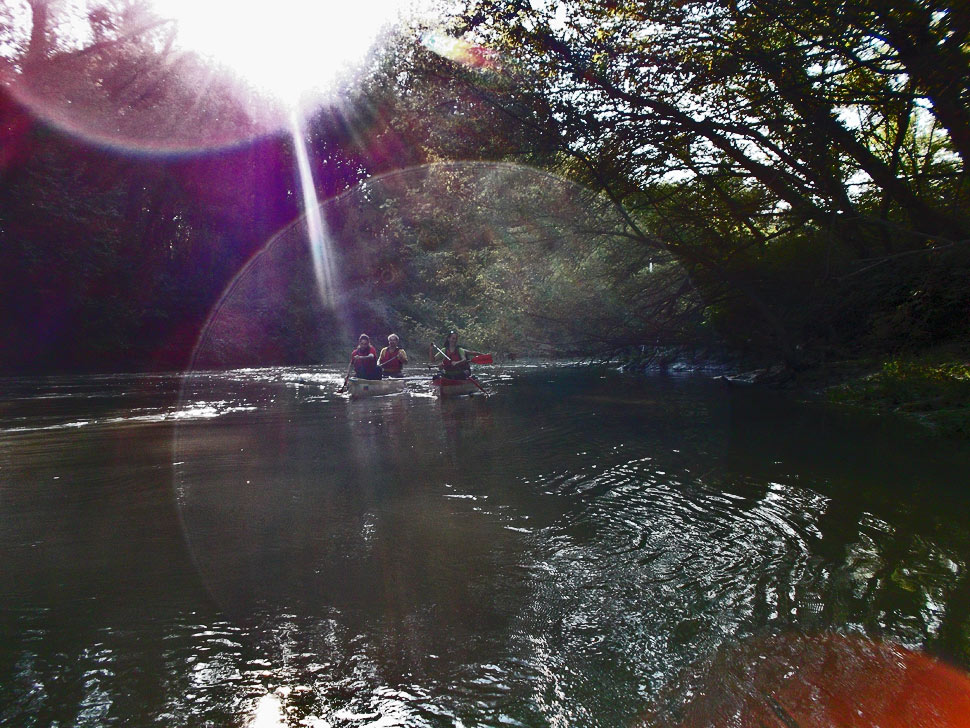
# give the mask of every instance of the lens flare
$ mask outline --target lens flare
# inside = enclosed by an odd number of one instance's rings
[[[320,211],[320,204],[315,191],[315,187],[304,137],[304,133],[298,117],[295,112],[291,120],[293,138],[304,205],[308,242],[313,264],[314,275],[322,303],[331,309],[336,303],[333,247],[330,234]]]
[[[477,44],[436,31],[428,31],[422,35],[421,42],[426,48],[440,56],[454,62],[474,69],[495,71],[500,69],[499,60],[499,55],[496,51]]]
[[[383,30],[402,20],[407,5],[397,5],[389,0],[362,0],[347,9],[335,4],[280,0],[275,3],[231,3],[226,0],[155,0],[145,3],[106,5],[95,0],[79,0],[70,3],[0,4],[0,83],[37,116],[76,136],[101,145],[150,153],[174,153],[227,147],[288,128],[294,108],[305,114],[339,95],[339,85],[361,67]]]
[[[326,94],[348,66],[360,60],[375,41],[382,29],[398,16],[400,5],[390,0],[363,0],[347,5],[336,3],[308,3],[303,0],[278,0],[272,4],[226,0],[152,0],[161,17],[172,19],[178,25],[178,43],[229,67],[253,85],[290,104],[309,94]]]
[[[862,636],[830,634],[812,635],[798,633],[749,641],[716,657],[693,701],[688,706],[681,728],[761,727],[840,728],[967,728],[970,724],[970,679],[964,672],[918,652],[890,642],[872,640]]]

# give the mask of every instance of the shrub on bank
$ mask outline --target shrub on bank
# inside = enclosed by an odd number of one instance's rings
[[[970,363],[963,361],[934,361],[910,360],[897,358],[885,362],[879,371],[861,379],[839,385],[828,390],[829,400],[837,403],[859,406],[879,411],[893,411],[916,417],[942,434],[970,436]]]

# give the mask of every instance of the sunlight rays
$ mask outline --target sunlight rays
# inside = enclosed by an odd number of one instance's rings
[[[322,303],[332,309],[336,301],[332,241],[320,211],[320,207],[316,192],[302,125],[295,111],[290,121],[305,212],[307,231],[315,278]]]
[[[94,143],[141,152],[169,154],[232,146],[266,134],[288,131],[290,111],[296,109],[308,117],[324,104],[335,102],[367,67],[369,55],[379,46],[382,36],[398,26],[411,24],[423,11],[423,0],[360,0],[351,6],[283,0],[270,4],[221,0],[154,0],[106,5],[98,0],[73,0],[67,3],[40,3],[45,12],[33,14],[26,2],[0,3],[0,79],[22,104],[60,128]]]
[[[225,0],[153,0],[153,4],[161,16],[172,19],[178,24],[178,42],[182,47],[201,53],[230,68],[248,82],[289,105],[296,104],[308,96],[320,96],[329,92],[341,73],[362,60],[383,29],[397,18],[400,5],[390,0],[360,0],[351,6],[326,3],[308,3],[297,0],[279,0],[271,5],[250,2],[242,3]]]

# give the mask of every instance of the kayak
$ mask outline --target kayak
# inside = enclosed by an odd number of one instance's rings
[[[432,380],[432,387],[436,394],[441,397],[465,395],[481,393],[482,391],[473,378],[461,380],[456,380],[444,378],[436,378]]]
[[[405,378],[391,378],[379,380],[370,380],[351,377],[348,381],[348,388],[351,398],[359,398],[399,393],[404,391],[405,387]]]

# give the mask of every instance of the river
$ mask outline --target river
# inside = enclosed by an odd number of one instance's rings
[[[789,395],[734,388],[700,376],[630,376],[608,369],[520,365],[481,368],[488,396],[437,400],[418,376],[403,394],[351,401],[337,393],[343,372],[327,366],[171,374],[0,379],[0,724],[23,726],[373,726],[600,726],[759,725],[728,716],[761,695],[780,726],[798,724],[775,675],[811,694],[822,672],[839,688],[858,691],[859,671],[811,669],[842,654],[898,666],[912,655],[928,655],[961,671],[970,665],[970,491],[970,449],[963,443],[935,439],[909,423],[795,401]],[[866,679],[886,690],[887,673],[873,670]]]

